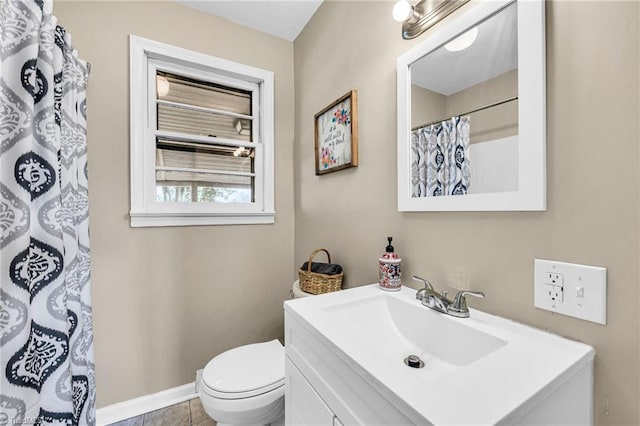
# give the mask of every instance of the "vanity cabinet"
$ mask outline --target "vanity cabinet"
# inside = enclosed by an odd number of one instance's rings
[[[338,356],[331,344],[297,318],[290,312],[285,312],[285,348],[286,352],[285,371],[285,424],[289,426],[312,425],[332,425],[337,426],[358,424],[362,425],[383,424],[395,425],[416,424],[425,424],[425,420],[401,400],[391,401],[376,390],[374,377],[363,377]]]
[[[329,425],[336,422],[337,417],[326,404],[287,356],[285,363],[285,390],[286,388],[285,408],[287,415],[286,423],[290,425]]]
[[[455,424],[494,425],[593,425],[593,368],[594,350],[589,346],[473,309],[469,318],[456,318],[428,309],[415,299],[415,289],[405,288],[393,293],[381,291],[376,284],[308,298],[285,301],[285,424],[290,425],[412,425]],[[425,362],[422,369],[409,368],[403,361],[409,354],[415,354]]]

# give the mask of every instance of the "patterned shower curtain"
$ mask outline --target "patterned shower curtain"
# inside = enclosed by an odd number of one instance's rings
[[[447,195],[460,195],[468,193],[471,181],[469,159],[469,147],[470,117],[453,117],[443,122],[423,127],[412,131],[411,138],[412,161],[411,165],[412,197],[429,197]]]
[[[0,14],[0,359],[0,424],[95,425],[95,382],[93,358],[92,318],[90,298],[90,263],[88,214],[86,131],[86,91],[88,64],[78,58],[70,43],[70,36],[57,24],[51,0],[2,0]]]

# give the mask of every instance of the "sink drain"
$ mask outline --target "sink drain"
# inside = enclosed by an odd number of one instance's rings
[[[404,363],[408,366],[412,368],[420,368],[424,367],[425,364],[418,356],[414,355],[410,355],[404,359]]]

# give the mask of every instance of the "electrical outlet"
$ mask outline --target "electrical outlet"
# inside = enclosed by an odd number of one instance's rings
[[[557,303],[562,303],[564,298],[564,291],[563,287],[557,286],[555,285],[545,284],[545,299],[550,303],[556,304]]]
[[[534,306],[543,309],[606,325],[606,268],[560,262],[538,259],[534,260]]]
[[[564,297],[564,276],[556,271],[546,271],[544,274],[544,285],[545,283],[544,292],[545,300],[551,304],[553,308],[557,303],[563,303]]]
[[[545,272],[545,283],[548,284],[555,286],[560,286],[561,288],[564,284],[564,276],[561,274],[554,271],[552,272],[549,271]]]

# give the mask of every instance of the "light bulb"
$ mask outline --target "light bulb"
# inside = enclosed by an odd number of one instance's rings
[[[394,6],[392,12],[394,20],[398,22],[403,22],[407,20],[412,16],[413,10],[413,6],[411,6],[407,0],[398,0]]]
[[[456,52],[461,51],[469,47],[474,43],[477,38],[478,34],[478,27],[476,26],[469,30],[454,39],[445,45],[445,49],[451,52]]]
[[[161,76],[158,75],[156,80],[157,82],[157,93],[158,97],[163,97],[167,95],[169,91],[170,87],[170,83],[169,82],[165,77]]]

